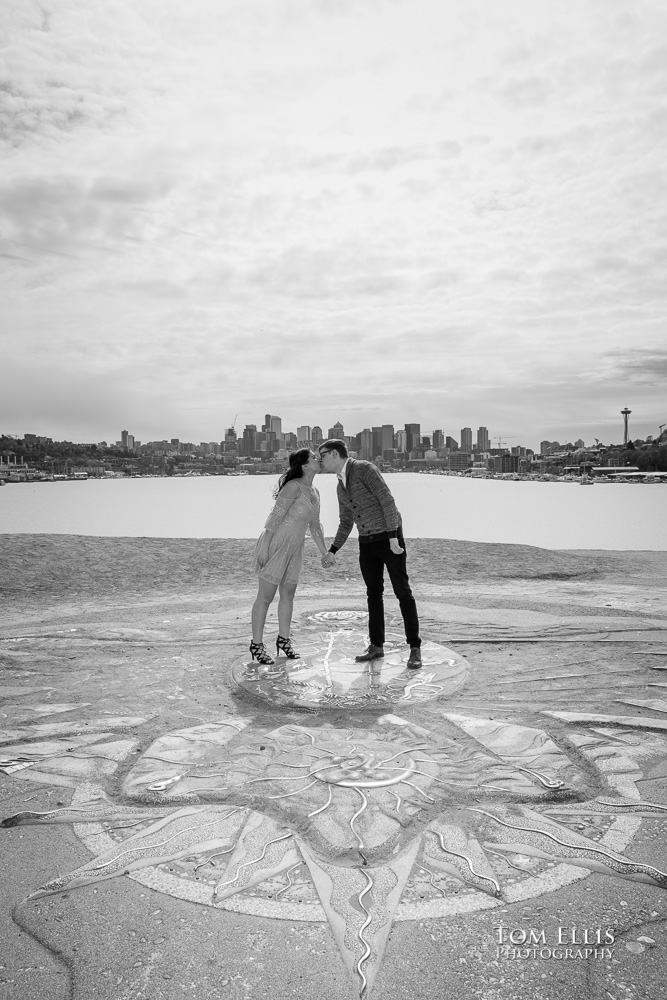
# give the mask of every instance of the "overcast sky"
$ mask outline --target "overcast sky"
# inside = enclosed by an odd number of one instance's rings
[[[537,448],[541,439],[622,441],[621,408],[629,406],[631,437],[654,435],[667,419],[667,6],[663,0],[99,0],[3,0],[0,12],[0,318],[1,322],[0,431],[83,441],[116,440],[124,428],[140,439],[219,440],[237,415],[237,431],[271,413],[283,416],[283,429],[342,421],[348,434],[381,423],[421,422],[423,434],[439,428],[458,439],[461,426],[487,425],[491,436]]]

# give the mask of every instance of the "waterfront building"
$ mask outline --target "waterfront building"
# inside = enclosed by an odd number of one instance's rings
[[[457,451],[449,456],[449,470],[465,471],[471,463],[472,454],[461,451]]]
[[[473,449],[472,446],[472,431],[470,427],[465,427],[461,429],[461,451],[467,453],[471,453]]]

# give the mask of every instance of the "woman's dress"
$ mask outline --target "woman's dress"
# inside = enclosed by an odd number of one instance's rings
[[[284,497],[279,493],[273,508],[265,524],[265,529],[258,541],[255,554],[254,571],[260,578],[277,585],[285,582],[297,584],[300,574],[306,534],[309,528],[312,539],[321,539],[324,546],[324,534],[320,519],[320,502],[319,493],[315,487],[308,488],[299,483],[300,495],[294,499]],[[262,567],[257,564],[257,553],[268,529],[273,532],[269,547],[268,559]]]

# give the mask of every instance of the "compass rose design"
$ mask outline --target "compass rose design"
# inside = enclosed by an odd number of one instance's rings
[[[150,887],[208,907],[288,920],[327,921],[350,975],[351,992],[364,997],[372,990],[394,921],[450,916],[534,897],[597,872],[667,888],[667,872],[623,854],[642,821],[665,821],[667,807],[640,799],[636,784],[646,760],[666,754],[667,744],[663,736],[630,734],[621,727],[592,730],[580,726],[556,742],[544,729],[452,712],[434,695],[417,723],[398,712],[411,678],[406,674],[379,715],[366,727],[333,725],[323,713],[295,724],[264,727],[249,713],[167,733],[155,740],[132,766],[112,799],[91,779],[78,783],[71,806],[44,813],[23,812],[4,820],[1,826],[69,822],[93,855],[88,863],[35,889],[34,898],[99,883],[126,874]],[[437,669],[459,671],[468,667],[441,647]],[[401,674],[399,661],[388,671],[393,681]],[[117,765],[133,751],[127,740]],[[342,629],[343,654],[350,630]]]

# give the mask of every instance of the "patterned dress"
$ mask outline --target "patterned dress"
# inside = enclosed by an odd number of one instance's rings
[[[320,519],[320,497],[316,488],[308,488],[299,482],[300,494],[296,499],[285,498],[280,493],[265,524],[265,529],[257,543],[254,562],[254,572],[262,579],[277,585],[283,582],[298,583],[306,534],[309,529],[314,540],[320,539],[324,545],[324,534]],[[257,552],[264,538],[267,529],[274,532],[270,544],[267,562],[261,568],[257,562]]]

